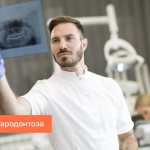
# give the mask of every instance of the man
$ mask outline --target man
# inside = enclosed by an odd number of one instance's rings
[[[137,150],[137,145],[135,137],[132,130],[133,126],[124,98],[120,89],[116,82],[109,78],[106,78],[95,74],[87,70],[84,61],[84,51],[86,50],[88,43],[86,38],[84,38],[84,32],[80,22],[73,18],[68,16],[60,16],[52,19],[48,26],[50,32],[51,48],[52,53],[55,60],[60,67],[60,70],[55,73],[47,80],[38,81],[26,95],[17,98],[10,89],[4,74],[4,70],[1,74],[0,87],[1,92],[0,97],[1,101],[0,104],[4,113],[9,114],[52,114],[53,118],[53,130],[50,136],[50,140],[54,150],[119,150],[119,142],[120,142],[120,150]],[[0,68],[4,68],[1,62]],[[118,143],[118,136],[120,138]]]
[[[137,136],[140,149],[145,150],[143,149],[147,150],[145,149],[150,149],[150,141],[149,139],[150,135],[150,131],[149,133],[150,129],[150,95],[149,93],[145,93],[140,95],[139,95],[136,100],[135,107],[135,111],[137,111],[137,115],[136,115],[131,118],[134,118],[135,124],[135,132]]]

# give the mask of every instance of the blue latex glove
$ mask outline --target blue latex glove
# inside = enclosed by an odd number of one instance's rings
[[[4,61],[1,55],[1,52],[0,55],[0,79],[4,76],[5,72]]]

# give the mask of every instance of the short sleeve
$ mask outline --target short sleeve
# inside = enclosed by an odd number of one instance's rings
[[[132,130],[133,126],[134,125],[132,120],[131,119],[131,115],[130,115],[128,107],[126,102],[122,91],[120,87],[116,81],[114,81],[115,88],[113,89],[115,89],[114,93],[116,93],[117,101],[117,123],[116,127],[117,125],[117,130],[118,134],[121,134],[129,131]]]
[[[47,106],[47,99],[44,93],[44,87],[45,89],[43,81],[37,81],[37,82],[28,93],[22,96],[21,97],[25,98],[31,105],[32,111],[32,115],[37,115],[46,114]]]

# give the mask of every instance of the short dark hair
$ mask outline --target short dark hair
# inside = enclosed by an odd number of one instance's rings
[[[81,33],[84,38],[84,31],[83,27],[80,22],[76,19],[70,16],[57,16],[53,18],[52,19],[48,24],[48,28],[50,35],[54,27],[58,25],[58,24],[65,23],[70,23],[74,24]]]

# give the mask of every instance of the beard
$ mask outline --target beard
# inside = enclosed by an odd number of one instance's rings
[[[75,54],[74,53],[75,57],[71,59],[69,58],[66,57],[68,56],[63,56],[59,62],[56,57],[53,55],[53,57],[56,63],[61,67],[73,67],[77,65],[80,61],[81,60],[83,55],[83,51],[81,47],[79,50],[77,50]],[[67,50],[62,50],[60,51],[59,51],[57,55],[62,53],[67,52],[72,53]]]

